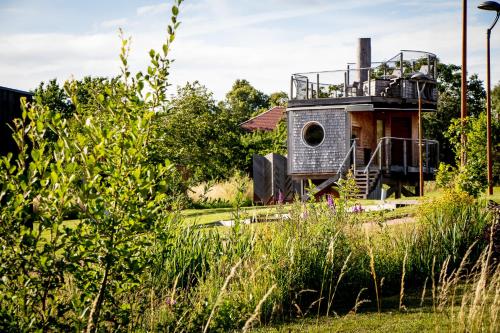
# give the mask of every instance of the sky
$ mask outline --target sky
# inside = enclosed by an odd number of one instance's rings
[[[461,1],[433,0],[185,0],[180,9],[181,25],[172,49],[171,94],[180,85],[197,80],[211,91],[217,100],[222,100],[236,79],[245,79],[258,89],[268,94],[277,91],[288,91],[291,73],[343,69],[347,62],[355,62],[356,42],[359,37],[372,37],[372,61],[388,60],[402,49],[424,50],[437,54],[442,62],[461,64]],[[110,0],[0,0],[0,86],[29,90],[36,88],[40,82],[56,78],[60,83],[72,78],[79,79],[85,76],[113,76],[119,74],[119,27],[133,39],[129,63],[133,71],[146,70],[151,47],[160,50],[169,19],[171,1],[145,0],[124,1]],[[477,5],[482,1],[468,1],[468,73],[478,73],[481,79],[485,78],[486,30],[493,20],[496,13],[478,10]],[[500,81],[500,26],[492,32],[492,85]]]

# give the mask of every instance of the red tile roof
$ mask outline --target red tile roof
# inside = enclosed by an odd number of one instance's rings
[[[271,109],[252,118],[239,125],[243,128],[248,131],[254,131],[258,130],[267,131],[273,131],[277,126],[280,120],[283,118],[286,108],[281,106],[276,106]]]

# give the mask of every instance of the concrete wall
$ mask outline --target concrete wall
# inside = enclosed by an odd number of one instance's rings
[[[324,107],[318,108],[310,107],[312,108],[288,109],[287,122],[288,120],[288,173],[291,175],[311,175],[332,174],[336,172],[340,166],[350,147],[350,122],[347,112],[342,108]],[[315,121],[323,127],[325,134],[324,140],[319,146],[313,147],[308,146],[303,140],[302,135],[302,131],[305,125],[311,121]]]

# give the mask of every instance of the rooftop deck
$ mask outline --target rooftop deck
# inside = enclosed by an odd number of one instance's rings
[[[438,97],[436,88],[437,68],[437,56],[431,53],[422,51],[403,50],[395,56],[385,62],[371,62],[371,67],[359,68],[354,68],[353,64],[347,64],[346,69],[338,70],[298,73],[292,75],[291,80],[289,106],[341,105],[354,104],[372,104],[376,107],[382,108],[386,107],[391,109],[398,105],[402,108],[412,108],[412,105],[416,105],[418,100],[417,83],[412,77],[415,73],[422,73],[426,75],[427,84],[422,93],[422,99],[424,103],[424,109],[435,110]]]

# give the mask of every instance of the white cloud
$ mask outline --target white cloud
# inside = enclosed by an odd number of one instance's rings
[[[169,10],[170,6],[169,4],[163,3],[161,4],[142,6],[138,8],[137,9],[137,13],[139,16],[150,15],[155,15],[167,12]]]
[[[424,1],[422,10],[427,14],[411,18],[395,15],[374,24],[372,12],[360,11],[353,23],[353,9],[363,5],[363,1],[345,2],[317,0],[314,7],[304,0],[295,0],[291,3],[283,0],[268,0],[273,4],[281,3],[282,9],[255,13],[236,13],[233,4],[227,0],[203,0],[181,8],[181,29],[173,47],[171,81],[175,85],[197,80],[212,90],[218,99],[222,99],[236,79],[245,78],[259,89],[267,93],[279,90],[288,91],[290,75],[297,72],[345,68],[346,63],[355,59],[355,45],[357,37],[372,37],[373,60],[384,60],[394,55],[401,49],[420,49],[436,53],[446,63],[460,63],[460,11],[442,10],[442,6],[451,6],[449,1],[437,3]],[[95,34],[20,34],[0,36],[0,84],[22,89],[33,89],[41,80],[46,81],[54,77],[64,80],[73,75],[77,78],[87,75],[111,76],[119,73],[119,40],[116,32],[109,29],[121,25],[127,25],[126,34],[133,36],[132,51],[129,61],[133,70],[144,70],[148,62],[148,49],[159,48],[164,38],[165,19],[155,15],[169,10],[170,6],[162,4],[137,8],[137,17],[114,19],[102,23]],[[472,16],[469,22],[469,73],[477,72],[484,78],[485,57],[484,42],[486,26],[482,25]],[[319,17],[326,11],[335,23],[333,31],[321,27],[302,31],[301,24],[306,18]],[[492,60],[495,64],[500,52],[500,32],[492,34]],[[493,82],[500,80],[500,63],[492,66]],[[377,0],[379,5],[393,8],[393,1]],[[419,8],[414,0],[410,7]],[[291,19],[295,20],[294,25],[289,24]],[[291,25],[295,30],[289,31]]]
[[[112,28],[123,27],[128,23],[128,19],[126,18],[118,18],[120,19],[115,19],[101,22],[100,26],[104,28]]]

